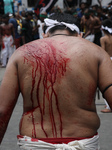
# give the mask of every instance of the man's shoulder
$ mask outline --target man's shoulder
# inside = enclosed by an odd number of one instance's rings
[[[109,37],[107,36],[103,36],[102,38],[101,36],[101,41],[105,41],[109,39]]]

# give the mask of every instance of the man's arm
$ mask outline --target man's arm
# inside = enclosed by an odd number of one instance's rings
[[[99,18],[97,17],[96,16],[94,22],[97,22],[97,25],[93,25],[94,29],[96,30],[101,28],[101,22]]]
[[[99,88],[101,91],[103,95],[107,101],[111,109],[112,109],[112,86],[109,85],[112,85],[112,62],[109,55],[102,49],[102,51],[99,51],[100,59],[99,65],[98,76],[99,74],[98,78],[98,82]],[[107,89],[105,92],[106,87]],[[110,88],[107,88],[108,87]]]
[[[14,26],[11,22],[11,28],[14,41],[13,45],[14,44],[15,46],[15,31]]]
[[[100,40],[101,47],[105,50],[105,44],[106,46],[105,42],[105,38],[103,37],[101,37]]]
[[[14,61],[14,56],[15,58],[14,54],[10,59],[7,66],[6,71],[1,84],[0,89],[0,143],[2,142],[4,134],[5,134],[8,124],[8,123],[10,119],[14,108],[18,98],[19,94],[19,85],[18,78],[17,65]]]
[[[102,8],[102,0],[97,0],[101,8]]]
[[[90,33],[91,35],[93,28],[93,22],[92,20],[88,27],[88,30],[84,36],[85,39]]]

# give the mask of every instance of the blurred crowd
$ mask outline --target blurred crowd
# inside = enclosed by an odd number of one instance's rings
[[[43,12],[38,15],[32,11],[26,11],[24,10],[20,13],[19,9],[20,5],[20,3],[17,4],[17,12],[14,12],[13,6],[14,0],[10,0],[10,7],[8,4],[8,8],[4,8],[6,7],[2,4],[3,0],[0,0],[0,49],[1,53],[0,60],[2,67],[6,67],[7,62],[10,57],[14,51],[16,49],[20,46],[26,43],[30,42],[34,40],[43,38],[42,35],[43,32],[42,27],[45,18],[46,18],[53,13],[58,12],[56,11],[69,13],[71,14],[76,18],[79,23],[81,33],[83,33],[83,38],[84,38],[100,46],[101,46],[100,42],[100,38],[104,35],[101,29],[102,21],[108,19],[112,20],[112,2],[110,2],[107,6],[103,7],[102,6],[101,1],[99,0],[99,5],[95,5],[91,6],[90,4],[83,2],[80,3],[79,7],[75,6],[77,5],[64,4],[64,8],[62,9],[58,6],[54,6],[49,13]]]

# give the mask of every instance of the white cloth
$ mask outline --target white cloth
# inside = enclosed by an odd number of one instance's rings
[[[3,40],[4,49],[3,47],[1,51],[1,52],[2,66],[6,66],[7,60],[9,58],[10,58],[14,51],[14,49],[12,45],[13,43],[13,39],[12,35],[8,36],[6,36],[8,35],[4,36],[2,40]]]
[[[71,24],[63,22],[59,22],[56,20],[54,20],[46,18],[45,20],[44,18],[44,23],[45,21],[46,26],[48,26],[48,27],[45,32],[46,33],[52,28],[56,26],[57,25],[64,25],[70,29],[70,30],[74,31],[74,30],[78,33],[79,33],[79,29],[75,24]]]
[[[106,106],[106,110],[107,109],[111,110],[110,107],[105,99],[104,100]]]
[[[91,42],[94,42],[95,35],[93,34],[89,35],[85,38],[85,39]]]
[[[110,28],[106,26],[104,27],[102,24],[101,28],[107,31],[111,34],[112,32],[112,28]]]
[[[20,137],[19,136],[17,144],[19,145],[20,149],[25,150],[99,150],[99,144],[98,146],[99,139],[99,135],[96,135],[91,138],[89,138],[81,140],[77,140],[70,142],[67,144],[51,144],[40,140],[36,141],[32,140],[32,138],[26,136]]]
[[[45,24],[40,21],[42,20],[38,20],[37,23],[39,26],[38,30],[39,34],[39,38],[42,39],[43,38],[42,33],[43,35],[43,24]]]

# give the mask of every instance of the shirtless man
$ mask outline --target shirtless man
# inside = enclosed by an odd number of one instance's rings
[[[100,121],[96,111],[95,99],[95,95],[97,87],[98,86],[112,109],[112,85],[112,64],[109,55],[100,47],[78,36],[79,30],[76,20],[72,15],[63,14],[59,14],[55,14],[44,20],[45,21],[44,32],[44,38],[27,44],[15,51],[8,63],[6,70],[0,89],[0,141],[1,143],[12,113],[20,93],[21,91],[23,98],[23,114],[20,123],[18,139],[18,145],[24,149],[41,149],[39,148],[48,149],[60,149],[64,148],[67,149],[76,148],[80,150],[98,150],[98,142],[99,136],[97,132],[100,126]],[[103,92],[108,85],[110,87],[104,92]]]
[[[14,29],[13,24],[7,22],[9,21],[9,17],[8,15],[4,15],[3,18],[3,24],[1,24],[0,29],[1,27],[0,33],[0,37],[1,37],[0,41],[1,39],[0,43],[2,43],[2,50],[1,54],[2,58],[2,67],[6,67],[7,62],[7,58],[8,60],[11,56],[13,52],[14,37],[15,37],[14,33]]]
[[[93,17],[90,15],[88,9],[86,9],[84,14],[82,18],[81,19],[81,25],[83,28],[84,34],[83,38],[84,38],[90,41],[91,42],[95,41],[94,40],[94,36],[95,38],[94,33],[94,29],[93,31],[94,26],[93,28],[94,22],[92,21],[94,21]]]
[[[94,39],[94,43],[98,45],[98,46],[102,46],[100,44],[100,38],[102,37],[101,26],[101,21],[99,17],[94,15],[94,11],[92,10],[90,12],[92,18],[93,16],[94,23],[93,27],[95,38]]]
[[[101,37],[100,42],[101,42],[101,46],[109,55],[112,61],[112,21],[109,19],[107,19],[103,21],[102,24],[102,29],[104,33],[104,35],[105,36]],[[105,113],[112,112],[107,102],[104,100],[106,105],[106,108],[100,111]]]

